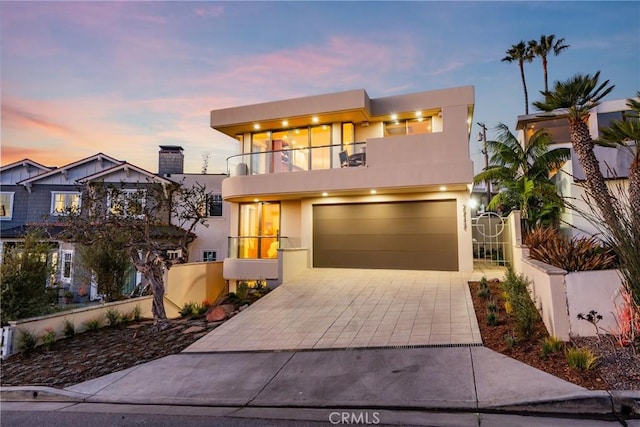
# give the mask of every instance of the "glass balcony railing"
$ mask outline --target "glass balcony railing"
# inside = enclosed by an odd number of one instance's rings
[[[266,174],[328,169],[349,166],[366,166],[366,142],[359,142],[351,144],[332,145],[298,148],[290,148],[281,150],[246,153],[232,156],[227,159],[227,176],[259,175]]]
[[[228,240],[229,249],[228,253],[230,258],[249,259],[277,259],[277,250],[280,248],[289,248],[288,237],[278,236],[243,236],[241,237],[229,237]]]

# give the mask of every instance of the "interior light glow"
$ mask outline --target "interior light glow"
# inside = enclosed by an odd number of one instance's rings
[[[327,192],[323,192],[322,195],[323,197],[327,197],[328,195],[328,193]]]
[[[312,122],[314,123],[318,123],[319,122],[319,118],[317,116],[313,116],[312,118]]]
[[[475,198],[471,198],[469,201],[469,207],[472,209],[474,209],[478,207],[478,202]]]
[[[253,128],[257,130],[260,129],[260,125],[256,123],[256,124],[253,125]]]
[[[372,189],[371,191],[370,189],[370,194],[375,194],[378,192],[374,189]]]
[[[398,115],[396,114],[392,114],[391,117],[392,120],[396,120],[398,119]]]
[[[288,122],[287,120],[283,120],[282,122],[282,126],[286,126],[284,127],[288,126]]]
[[[255,198],[257,199],[254,199],[254,202],[257,202],[255,203],[259,202],[259,199]]]
[[[422,112],[420,111],[416,111],[415,113],[416,117],[422,117]]]
[[[446,191],[447,187],[446,189],[446,186],[440,186],[440,191]]]

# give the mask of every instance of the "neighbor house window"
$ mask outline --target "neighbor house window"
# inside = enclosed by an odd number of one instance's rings
[[[65,215],[70,212],[76,212],[80,207],[80,192],[52,192],[52,202],[51,213],[55,215]]]
[[[12,218],[13,205],[14,193],[12,192],[0,192],[0,220],[11,220]]]
[[[207,217],[221,217],[223,214],[223,208],[222,210],[223,205],[222,194],[217,194],[212,193],[207,196]]]
[[[145,191],[131,189],[129,190],[121,190],[115,195],[110,195],[108,201],[109,213],[116,216],[122,216],[139,218],[143,216],[146,202],[146,195]]]
[[[211,250],[203,250],[202,253],[202,261],[216,261],[217,259],[217,251]]]
[[[71,283],[72,279],[73,265],[73,250],[63,250],[62,253],[61,272],[60,276],[62,282],[67,283]]]

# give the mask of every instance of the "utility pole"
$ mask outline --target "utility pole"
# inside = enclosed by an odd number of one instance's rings
[[[478,136],[478,141],[483,141],[483,146],[482,153],[484,154],[485,162],[485,170],[487,170],[489,165],[489,159],[488,154],[486,133],[487,129],[484,123],[477,122],[478,126],[482,129],[481,133]],[[487,179],[485,182],[486,189],[487,207],[491,199],[491,185],[490,180]]]

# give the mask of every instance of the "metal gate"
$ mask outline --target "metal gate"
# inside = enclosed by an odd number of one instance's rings
[[[473,253],[474,261],[486,261],[491,262],[496,265],[504,266],[508,265],[509,253],[508,247],[509,235],[506,219],[493,212],[486,212],[472,219],[472,231]]]

